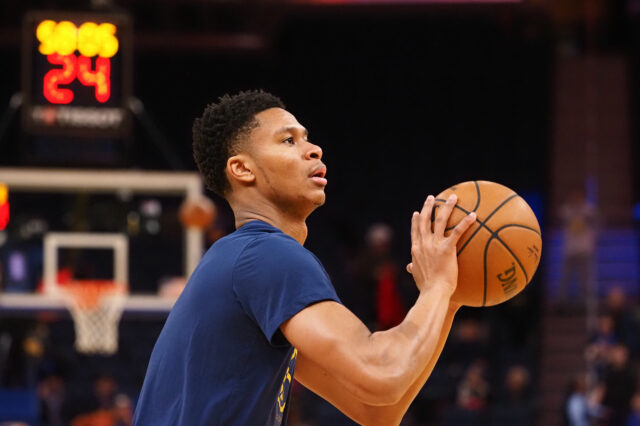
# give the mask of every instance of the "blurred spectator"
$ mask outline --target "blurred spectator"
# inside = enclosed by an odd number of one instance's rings
[[[599,316],[598,323],[598,327],[591,339],[591,343],[595,344],[609,347],[617,343],[617,339],[615,333],[615,322],[613,317],[609,314],[604,314]]]
[[[625,344],[631,351],[633,355],[638,355],[640,341],[637,336],[640,332],[638,328],[631,304],[629,302],[630,299],[623,288],[619,286],[614,286],[608,293],[605,302],[605,311],[613,320],[614,334],[617,341]]]
[[[407,312],[400,291],[399,273],[401,269],[391,254],[391,249],[394,232],[388,225],[381,223],[376,223],[369,228],[366,235],[366,247],[355,263],[353,286],[354,291],[353,312],[366,324],[379,330],[387,329],[400,323]]]
[[[509,368],[506,374],[504,385],[504,390],[506,391],[503,396],[502,400],[507,403],[516,403],[530,401],[529,387],[530,383],[530,373],[526,367],[520,365],[516,365]]]
[[[490,354],[488,343],[488,338],[487,325],[473,318],[466,318],[462,317],[455,320],[446,354],[447,360],[452,364],[453,368],[460,371],[459,375],[463,374],[462,372],[477,359],[487,359]]]
[[[486,363],[482,360],[477,360],[470,365],[458,387],[457,396],[457,406],[465,410],[472,411],[484,411],[487,407],[490,389],[489,384],[485,378]]]
[[[491,422],[492,426],[505,425],[503,426],[517,425],[521,426],[532,425],[534,420],[533,411],[533,405],[530,390],[530,374],[528,369],[521,365],[515,365],[510,367],[507,371],[503,385],[492,409]]]
[[[483,425],[487,424],[487,408],[489,400],[490,387],[488,382],[485,377],[486,369],[486,361],[478,359],[467,368],[463,377],[457,386],[456,403],[452,406],[446,407],[442,414],[440,424],[445,425]]]
[[[633,397],[631,401],[631,412],[627,420],[626,426],[640,426],[640,393],[636,393]]]
[[[66,393],[66,385],[61,376],[53,374],[46,377],[40,382],[37,388],[37,392],[41,402],[41,424],[45,426],[61,426],[65,425],[63,414],[63,407],[65,403]]]
[[[116,393],[118,389],[118,385],[115,379],[108,375],[100,375],[94,380],[93,387],[93,391],[88,400],[83,401],[81,397],[77,398],[76,404],[80,413],[73,417],[72,426],[78,426],[91,425],[96,426],[107,425],[111,426],[113,423],[113,416],[112,411],[114,407]]]
[[[610,350],[618,341],[615,335],[615,323],[612,315],[604,314],[599,317],[597,330],[591,338],[590,343],[587,347],[585,354],[587,361],[591,363],[595,369],[598,378],[602,379],[609,357]]]
[[[26,369],[25,374],[26,385],[29,387],[35,387],[37,383],[37,379],[39,366],[45,353],[45,349],[49,334],[49,331],[46,323],[38,321],[35,325],[26,335],[22,343],[22,347],[24,355]]]
[[[110,409],[113,405],[116,393],[118,389],[118,384],[113,377],[106,375],[100,375],[93,383],[93,393],[98,409]]]
[[[594,206],[586,201],[584,191],[580,189],[575,189],[569,194],[568,201],[560,208],[560,217],[562,221],[564,230],[564,255],[562,271],[558,289],[558,302],[562,305],[575,305],[577,301],[581,306],[593,290],[592,273],[596,239],[596,228],[597,212]],[[577,280],[575,296],[571,298],[571,285]]]
[[[579,375],[571,381],[570,386],[569,395],[566,401],[564,409],[564,413],[566,421],[565,423],[569,426],[590,426],[589,413],[589,406],[586,391],[586,382],[583,375]]]
[[[112,412],[114,424],[114,426],[131,426],[133,418],[133,406],[131,400],[127,395],[123,394],[117,394],[114,400],[114,404]]]
[[[104,375],[98,377],[93,383],[93,393],[99,409],[103,409],[107,410],[112,408],[115,401],[115,396],[118,389],[118,384],[114,378],[110,376]]]
[[[627,347],[621,344],[618,344],[611,348],[609,365],[605,374],[603,383],[605,390],[603,400],[603,405],[606,411],[609,426],[624,426],[629,415],[631,399],[636,390],[636,374],[634,369],[630,363],[628,357],[629,355]]]
[[[605,392],[605,388],[603,384],[599,383],[587,393],[588,401],[588,406],[590,418],[594,419],[597,424],[602,423],[605,417],[604,409],[603,404],[603,400]]]

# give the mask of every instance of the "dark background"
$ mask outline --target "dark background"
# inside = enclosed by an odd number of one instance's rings
[[[324,222],[350,245],[371,222],[382,219],[408,232],[409,216],[429,192],[435,194],[458,182],[477,178],[498,181],[525,195],[532,193],[544,196],[547,178],[552,40],[547,17],[523,5],[441,5],[386,7],[295,7],[272,3],[249,9],[229,3],[211,3],[207,10],[187,1],[183,7],[166,3],[156,8],[145,2],[134,2],[127,6],[134,14],[134,92],[169,143],[181,168],[194,170],[190,144],[191,123],[207,104],[223,94],[259,87],[279,95],[303,125],[310,129],[310,139],[323,148],[329,179],[327,204],[311,217],[310,245],[314,247],[314,223]],[[11,43],[12,29],[18,29],[22,13],[29,8],[87,8],[83,2],[28,2],[17,5],[4,4],[5,39],[0,48],[4,66],[0,87],[0,99],[7,99],[20,87],[19,43]],[[130,140],[130,154],[122,166],[166,170],[173,166],[139,124]],[[35,144],[19,130],[17,119],[0,142],[0,165],[45,165],[33,151]],[[241,48],[224,39],[251,32],[262,42],[256,48]],[[407,235],[401,235],[400,244],[408,246]],[[202,49],[202,38],[213,40]]]

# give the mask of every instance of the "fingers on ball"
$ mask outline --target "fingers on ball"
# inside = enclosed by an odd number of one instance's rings
[[[457,197],[455,194],[451,194],[448,198],[443,207],[442,210],[436,217],[434,225],[434,232],[440,235],[444,234],[446,226],[454,206],[457,201]]]
[[[457,241],[470,227],[474,223],[476,219],[476,212],[471,212],[461,221],[454,228],[452,233],[452,237]]]

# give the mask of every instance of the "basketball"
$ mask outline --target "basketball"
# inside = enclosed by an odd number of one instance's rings
[[[457,252],[459,269],[457,288],[451,299],[466,306],[479,307],[497,305],[510,299],[522,291],[531,280],[539,264],[542,245],[541,234],[539,224],[531,208],[517,193],[505,186],[490,181],[469,181],[452,186],[439,194],[436,198],[433,218],[437,217],[439,209],[451,194],[457,194],[458,200],[447,224],[445,235],[449,235],[456,224],[471,212],[476,212],[476,221],[461,237],[457,244]]]
[[[207,228],[216,219],[216,208],[214,203],[208,198],[203,196],[193,199],[186,199],[180,207],[179,212],[179,218],[184,227],[191,227],[201,229]]]

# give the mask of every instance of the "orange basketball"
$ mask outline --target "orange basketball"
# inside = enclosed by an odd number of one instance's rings
[[[216,217],[216,205],[208,198],[204,196],[193,199],[186,199],[179,208],[179,218],[184,227],[190,227],[202,229],[210,226]]]
[[[459,264],[458,284],[452,300],[468,306],[491,306],[507,301],[523,290],[530,281],[538,266],[541,254],[542,242],[539,224],[533,212],[527,203],[511,189],[497,183],[486,181],[469,181],[451,187],[437,195],[434,218],[451,193],[455,193],[459,199],[449,219],[445,234],[449,234],[455,225],[469,213],[475,211],[477,216],[476,222],[463,234],[457,244],[458,266]]]

